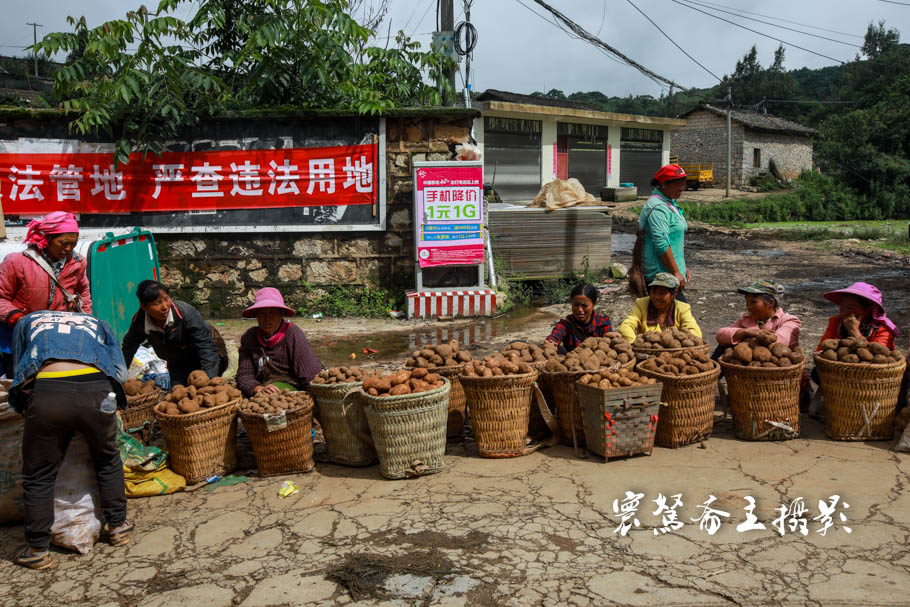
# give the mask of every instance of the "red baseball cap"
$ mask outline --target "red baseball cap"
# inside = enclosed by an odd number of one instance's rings
[[[655,176],[655,180],[660,184],[673,180],[686,178],[686,173],[678,164],[668,164],[659,169]]]

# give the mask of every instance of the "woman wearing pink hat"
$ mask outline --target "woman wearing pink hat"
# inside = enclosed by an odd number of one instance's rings
[[[864,282],[857,282],[847,288],[825,293],[824,297],[839,306],[839,314],[830,317],[827,328],[819,344],[826,339],[838,339],[854,337],[864,337],[870,342],[878,342],[893,350],[895,337],[901,334],[899,330],[886,314],[881,293],[875,286]]]
[[[77,243],[79,229],[74,214],[60,211],[30,222],[25,241],[27,247],[25,251],[8,255],[0,266],[0,329],[5,335],[0,335],[0,347],[4,352],[4,369],[11,378],[11,356],[7,356],[7,340],[12,329],[21,318],[29,313],[42,310],[74,311],[92,314],[90,287],[86,273],[87,261],[73,250]]]
[[[294,315],[294,311],[286,305],[280,292],[273,287],[264,287],[257,292],[254,304],[242,312],[245,318],[256,318],[258,325],[247,330],[241,338],[239,353],[239,365],[237,373],[237,385],[246,396],[251,396],[259,392],[277,392],[283,389],[293,389],[304,390],[323,367],[301,329],[284,318]]]

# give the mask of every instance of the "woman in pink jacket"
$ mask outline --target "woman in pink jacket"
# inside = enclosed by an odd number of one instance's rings
[[[715,337],[719,347],[715,353],[719,356],[726,349],[757,335],[762,330],[772,331],[777,334],[778,342],[786,344],[789,348],[794,349],[799,346],[799,336],[802,322],[795,316],[784,312],[780,304],[780,298],[783,293],[783,286],[769,281],[758,280],[747,287],[737,289],[738,293],[745,295],[747,312],[738,320],[726,327],[718,329]]]
[[[0,326],[7,335],[23,316],[39,310],[76,311],[92,314],[90,287],[86,273],[87,262],[83,257],[73,251],[78,239],[79,228],[74,215],[63,211],[50,213],[42,219],[30,221],[25,241],[27,246],[25,251],[8,255],[0,265]],[[11,371],[9,358],[4,351],[4,369],[9,377]],[[4,335],[0,335],[0,342],[4,341]]]

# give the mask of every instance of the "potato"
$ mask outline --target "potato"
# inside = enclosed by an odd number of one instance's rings
[[[741,343],[736,345],[733,349],[735,357],[742,362],[747,364],[751,362],[753,357],[753,352],[749,345],[745,343]]]
[[[400,370],[395,372],[391,378],[390,382],[393,387],[402,384],[406,383],[410,378],[410,373],[406,370]]]
[[[763,346],[759,346],[753,350],[753,360],[757,360],[763,363],[771,361],[772,354],[770,350]]]
[[[888,356],[892,352],[885,345],[878,342],[873,342],[868,344],[868,347],[873,354],[874,355],[883,355]]]
[[[889,364],[892,360],[890,356],[879,354],[875,354],[871,362],[874,364]]]
[[[861,362],[870,362],[873,360],[874,356],[868,348],[864,347],[861,347],[856,350],[856,354]]]
[[[209,381],[209,378],[205,371],[201,370],[196,370],[189,375],[187,380],[191,387],[199,388],[207,386]]]
[[[451,347],[447,345],[438,345],[436,348],[436,353],[444,359],[452,357],[453,351]]]
[[[838,355],[836,351],[831,349],[828,349],[821,352],[820,357],[827,360],[836,361],[838,360]]]
[[[859,363],[860,361],[859,357],[855,354],[850,353],[852,354],[847,354],[841,361],[841,362],[850,363]]]
[[[777,342],[777,336],[775,332],[764,330],[760,330],[757,338],[759,343],[764,346],[767,347]]]
[[[672,339],[668,347],[671,349],[677,349],[682,347],[681,341],[677,339]]]
[[[391,378],[386,376],[383,376],[375,382],[373,386],[378,392],[382,393],[386,393],[390,391],[392,387]]]
[[[828,339],[821,342],[820,347],[822,351],[829,350],[837,350],[839,344],[838,340],[834,339]]]
[[[660,342],[663,347],[667,348],[671,347],[671,344],[674,340],[673,336],[671,332],[665,331],[660,336]]]
[[[378,396],[379,394],[378,390],[374,387],[370,387],[367,391],[368,394],[372,396]]]

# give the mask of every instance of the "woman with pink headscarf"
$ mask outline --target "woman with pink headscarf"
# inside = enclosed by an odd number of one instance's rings
[[[0,265],[0,321],[12,329],[22,316],[40,310],[68,310],[92,313],[92,306],[89,283],[86,274],[87,261],[73,250],[77,242],[79,229],[74,215],[66,212],[54,212],[41,219],[30,221],[25,242],[28,246],[25,251],[8,255]]]
[[[893,350],[895,337],[901,332],[886,315],[881,292],[873,285],[863,282],[857,282],[846,288],[825,293],[824,298],[839,306],[839,313],[829,318],[828,326],[819,343],[827,339],[838,339],[854,337],[864,337],[870,342],[878,342]]]
[[[73,250],[78,240],[79,229],[74,214],[58,211],[29,223],[25,241],[27,246],[26,250],[8,255],[0,265],[0,345],[4,370],[9,378],[13,372],[8,343],[12,329],[23,316],[39,310],[76,311],[90,314],[92,310],[90,287],[86,273],[87,261]]]

